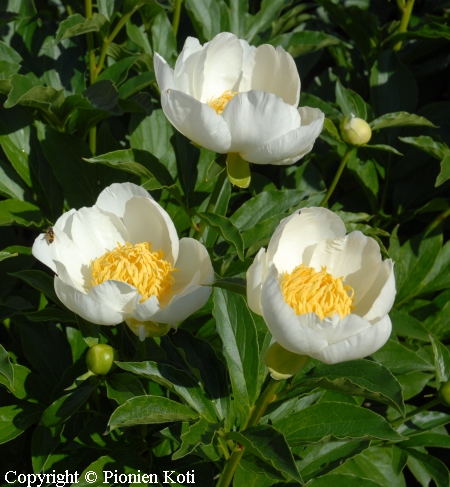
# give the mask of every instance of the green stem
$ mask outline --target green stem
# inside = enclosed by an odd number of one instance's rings
[[[353,149],[354,148],[348,145],[345,153],[340,164],[333,180],[323,200],[319,206],[324,207],[333,193],[336,186],[347,163],[350,154]]]
[[[111,34],[104,39],[101,51],[97,68],[96,67],[95,80],[96,80],[98,76],[103,69],[106,58],[108,48],[120,31],[129,19],[140,6],[136,7],[122,17],[119,21]]]
[[[208,205],[206,209],[207,212],[215,212],[216,207],[218,199],[222,190],[224,183],[227,177],[227,172],[225,168],[217,177],[217,180],[209,201]],[[206,227],[206,223],[202,221],[199,225],[199,229],[194,233],[193,237],[198,240],[200,239]]]
[[[450,208],[448,208],[448,209],[444,211],[433,220],[427,228],[425,234],[426,235],[430,234],[433,230],[441,224],[446,218],[450,216]]]
[[[242,429],[256,425],[260,419],[267,407],[275,398],[275,394],[281,382],[272,378],[271,378],[264,391],[260,396],[251,412],[246,424]],[[241,445],[237,445],[230,458],[226,463],[222,474],[216,486],[217,487],[227,487],[230,485],[236,469],[244,453],[245,447]]]
[[[172,25],[174,32],[175,38],[177,35],[180,19],[181,10],[182,0],[176,0],[175,10],[174,13],[173,18]]]
[[[423,411],[425,411],[441,403],[440,398],[436,398],[422,406],[415,409],[409,413],[405,416],[391,422],[391,426],[394,428],[397,428],[409,419],[419,413]]]
[[[402,15],[401,22],[398,31],[398,33],[402,33],[406,32],[409,24],[415,0],[406,0],[406,4],[402,9],[401,7]],[[394,47],[395,52],[400,50],[402,45],[402,41],[399,41]]]
[[[93,33],[90,32],[85,35],[87,35],[88,55],[89,59],[89,63],[90,83],[91,85],[95,82],[96,78],[96,64]],[[93,157],[96,153],[96,127],[92,127],[89,132],[89,146]],[[92,0],[85,0],[85,10],[86,18],[92,18]]]

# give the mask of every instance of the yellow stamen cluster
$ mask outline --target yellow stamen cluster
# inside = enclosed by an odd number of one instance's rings
[[[164,255],[162,250],[152,252],[151,243],[145,242],[134,245],[128,242],[123,245],[118,242],[118,247],[108,252],[91,262],[92,272],[92,286],[98,285],[108,280],[116,280],[125,282],[136,287],[139,292],[142,296],[141,303],[151,296],[156,295],[159,300],[165,295],[170,294],[172,285],[174,281],[172,273],[177,271],[170,263],[163,259]]]
[[[321,271],[317,272],[314,269],[303,264],[299,264],[290,274],[286,273],[281,285],[282,293],[287,304],[293,308],[294,312],[298,315],[312,312],[317,314],[322,321],[325,317],[330,317],[338,313],[342,318],[352,312],[354,291],[349,285],[343,285],[343,277],[335,278],[326,271],[326,267],[323,267]]]
[[[208,105],[214,109],[218,115],[221,115],[229,101],[236,95],[239,93],[237,92],[232,92],[230,90],[224,91],[220,97],[214,97],[209,100]]]

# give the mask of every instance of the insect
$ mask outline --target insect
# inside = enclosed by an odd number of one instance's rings
[[[55,238],[55,234],[53,228],[54,227],[48,227],[46,232],[43,236],[43,239],[46,239],[48,243],[48,244],[52,244]]]

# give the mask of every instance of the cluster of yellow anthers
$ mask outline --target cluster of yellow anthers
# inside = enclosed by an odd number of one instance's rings
[[[281,287],[285,301],[292,307],[297,315],[313,312],[317,314],[322,321],[325,317],[330,317],[335,314],[339,314],[341,319],[352,312],[354,291],[349,285],[343,286],[343,277],[335,278],[327,272],[325,265],[318,273],[314,269],[303,264],[299,264],[290,274],[286,273],[282,283]],[[347,294],[350,290],[351,295]]]
[[[225,93],[224,91],[220,97],[213,98],[212,97],[208,103],[208,105],[214,109],[218,115],[221,115],[229,101],[236,95],[239,93],[237,92],[232,92],[229,90],[225,91]]]
[[[144,242],[133,245],[127,241],[124,245],[118,243],[118,247],[108,252],[91,262],[92,272],[92,286],[98,285],[108,280],[115,280],[125,282],[136,287],[139,292],[142,296],[141,303],[150,297],[154,295],[160,300],[162,296],[170,294],[174,280],[172,273],[177,271],[170,263],[163,259],[164,255],[162,250],[152,252],[151,243]]]

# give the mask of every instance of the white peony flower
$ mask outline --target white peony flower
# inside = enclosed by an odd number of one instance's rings
[[[40,236],[35,240],[32,250],[33,255],[56,273],[54,282],[56,294],[66,307],[90,322],[102,325],[115,325],[125,320],[130,327],[142,339],[160,329],[156,323],[162,323],[174,326],[205,305],[212,288],[201,285],[213,281],[213,271],[209,255],[202,244],[191,238],[178,239],[175,227],[167,212],[141,187],[130,183],[114,184],[102,191],[93,207],[69,211],[61,216],[53,227],[54,240]]]
[[[256,313],[263,316],[275,340],[285,349],[297,354],[306,355],[330,364],[362,358],[373,353],[383,346],[390,336],[392,326],[388,314],[394,302],[396,292],[392,259],[382,261],[379,246],[375,240],[356,231],[346,235],[345,225],[339,217],[331,211],[323,208],[306,208],[295,213],[281,222],[272,236],[267,250],[261,249],[247,273],[247,293],[249,306]]]
[[[275,48],[270,45],[262,45],[257,48],[229,33],[220,33],[211,41],[202,46],[196,38],[188,37],[173,70],[162,57],[155,53],[154,64],[157,81],[161,91],[162,108],[170,122],[184,135],[199,145],[215,152],[239,154],[245,161],[258,164],[292,164],[310,151],[323,126],[324,114],[318,109],[306,107],[298,108],[300,89],[300,80],[294,60],[281,46]]]

